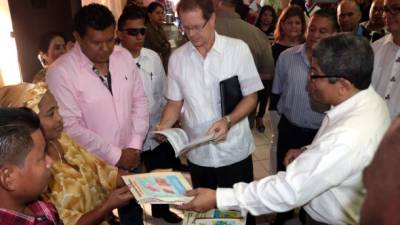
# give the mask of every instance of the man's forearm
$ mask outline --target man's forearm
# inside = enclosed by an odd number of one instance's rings
[[[229,116],[231,120],[232,125],[240,121],[247,116],[253,111],[256,106],[257,102],[257,95],[258,94],[254,93],[243,97],[241,101],[239,103],[235,108],[233,112],[229,114]]]
[[[159,127],[163,129],[164,128],[169,128],[173,126],[179,118],[183,103],[183,101],[176,101],[168,100],[167,104],[165,106],[160,120]]]

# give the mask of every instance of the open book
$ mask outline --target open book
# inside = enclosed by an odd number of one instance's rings
[[[152,173],[145,173],[132,175],[122,176],[122,178],[127,185],[137,201],[141,204],[145,203],[156,204],[172,204],[179,205],[188,202],[194,198],[185,196],[185,192],[192,189],[191,185],[187,181],[180,172],[156,172]]]
[[[203,213],[199,213],[191,211],[185,211],[184,214],[184,219],[182,225],[245,225],[246,219],[246,217],[243,217],[240,212],[236,211],[229,211],[214,209],[208,211]]]
[[[177,157],[182,154],[200,145],[210,141],[214,139],[214,138],[213,134],[207,135],[190,141],[188,136],[184,130],[180,128],[170,128],[160,131],[155,131],[152,133],[164,135],[168,140],[172,146],[175,152],[175,156]]]

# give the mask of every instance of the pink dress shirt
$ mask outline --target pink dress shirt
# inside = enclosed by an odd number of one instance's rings
[[[141,149],[145,137],[148,130],[149,122],[148,102],[144,92],[143,84],[136,66],[129,52],[119,46],[115,46],[109,60],[109,69],[111,74],[112,94],[92,70],[93,64],[82,52],[78,43],[74,48],[51,65],[45,78],[50,90],[57,100],[60,112],[64,120],[64,130],[81,145],[110,164],[115,165],[120,158],[122,149],[127,148]]]

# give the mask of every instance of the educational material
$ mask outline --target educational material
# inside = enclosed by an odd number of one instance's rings
[[[245,225],[246,219],[246,217],[243,217],[240,212],[236,211],[229,211],[223,210],[213,209],[203,213],[199,213],[191,211],[185,211],[184,213],[184,217],[182,225]]]
[[[180,128],[169,128],[161,131],[155,131],[152,133],[164,135],[172,146],[175,152],[175,156],[177,157],[182,154],[198,146],[206,143],[213,140],[214,139],[213,134],[207,135],[190,141],[188,136],[184,130]]]
[[[189,201],[194,198],[185,196],[185,192],[192,189],[190,185],[180,172],[156,172],[152,173],[145,173],[132,175],[122,176],[122,178],[127,185],[137,201],[141,204],[143,203],[158,204],[173,204],[178,205],[189,202]]]

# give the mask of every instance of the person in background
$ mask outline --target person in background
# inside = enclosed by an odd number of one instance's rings
[[[371,7],[369,13],[369,20],[364,22],[360,23],[360,25],[363,30],[363,36],[365,36],[371,42],[373,42],[379,39],[385,35],[386,33],[383,16],[383,0],[374,0],[371,5]]]
[[[255,25],[257,27],[262,31],[268,36],[273,36],[273,32],[274,32],[277,20],[277,16],[275,11],[273,7],[268,5],[266,5],[262,7],[256,20]]]
[[[147,171],[157,169],[168,168],[179,169],[181,165],[179,159],[175,158],[175,153],[171,145],[167,142],[160,143],[155,140],[154,136],[151,132],[159,122],[161,116],[162,110],[166,103],[164,96],[166,87],[166,75],[159,55],[151,49],[143,48],[143,44],[146,37],[145,18],[145,11],[138,7],[133,5],[125,8],[118,21],[118,29],[117,34],[122,46],[130,52],[133,60],[139,68],[139,72],[143,82],[145,92],[149,102],[150,121],[149,128],[143,147],[143,151],[141,155]],[[152,217],[161,218],[170,223],[177,223],[181,221],[181,218],[169,210],[169,206],[165,204],[151,205]]]
[[[164,7],[160,2],[154,1],[148,5],[147,10],[147,18],[146,25],[147,29],[146,36],[144,43],[144,47],[152,50],[158,53],[162,60],[165,70],[167,71],[169,57],[171,53],[171,46],[164,31],[162,27],[164,19]]]
[[[0,108],[0,224],[9,225],[19,225],[23,224],[36,225],[64,225],[60,219],[56,209],[53,204],[39,200],[40,194],[46,189],[50,176],[50,168],[53,162],[46,152],[46,142],[40,129],[40,121],[34,113],[30,113],[25,109],[16,110],[12,109]],[[22,121],[17,118],[28,117],[26,120]]]
[[[361,21],[362,14],[361,13],[360,7],[355,0],[344,0],[339,3],[339,4],[337,8],[337,17],[341,32],[352,32],[357,33],[357,34],[362,36],[362,28],[358,25]]]
[[[372,81],[372,85],[385,100],[389,108],[390,114],[392,119],[396,118],[400,113],[400,106],[399,102],[400,98],[400,45],[400,0],[384,0],[384,20],[389,32],[390,33],[372,44],[375,54],[374,71]]]
[[[65,225],[107,225],[113,222],[112,210],[126,205],[134,198],[120,178],[117,168],[109,165],[95,156],[88,152],[69,137],[63,130],[63,121],[58,111],[58,107],[54,98],[43,83],[35,84],[24,83],[19,85],[10,86],[6,86],[0,89],[1,106],[14,107],[27,107],[33,110],[37,113],[40,120],[40,124],[47,144],[47,153],[51,158],[53,162],[51,170],[52,175],[47,190],[41,194],[43,199],[51,202],[56,206],[61,218]],[[131,222],[127,222],[121,217],[122,224],[134,224]]]
[[[274,37],[275,41],[271,48],[275,65],[281,52],[289,48],[304,43],[304,36],[306,28],[305,16],[303,11],[300,7],[296,6],[289,6],[283,10],[278,20],[274,33]]]
[[[43,68],[35,75],[33,79],[33,83],[36,83],[45,81],[45,77],[47,70],[48,66],[52,64],[55,60],[66,52],[66,45],[64,36],[60,33],[54,32],[50,32],[42,36],[39,42],[39,51],[38,58]]]

